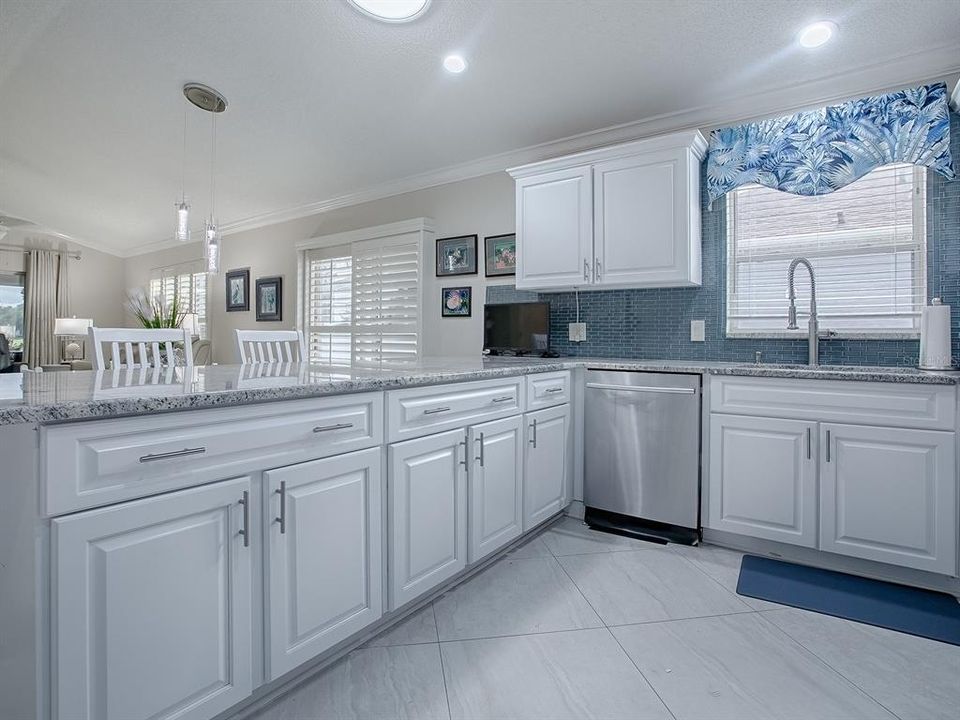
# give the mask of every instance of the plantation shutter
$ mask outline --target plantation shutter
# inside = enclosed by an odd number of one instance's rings
[[[756,185],[745,185],[727,194],[727,334],[805,335],[811,283],[804,267],[796,268],[797,305],[800,330],[787,333],[787,268],[794,257],[806,256],[816,271],[818,316],[821,327],[846,335],[914,335],[919,332],[919,316],[926,299],[925,200],[925,170],[906,164],[891,164],[875,169],[856,182],[830,194],[813,197],[798,196]]]
[[[312,362],[337,366],[375,366],[384,362],[415,361],[419,353],[420,297],[420,267],[419,233],[331,247],[306,250],[304,257],[304,311],[310,358]]]
[[[192,313],[198,316],[200,338],[208,338],[207,309],[207,274],[203,272],[195,272],[182,269],[178,271],[167,268],[159,271],[160,275],[151,279],[149,286],[150,301],[160,299],[168,309],[172,305],[175,295],[178,300],[180,311],[184,313]]]

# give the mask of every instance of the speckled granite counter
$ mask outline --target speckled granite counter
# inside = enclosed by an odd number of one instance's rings
[[[474,380],[551,371],[577,367],[789,378],[960,385],[960,372],[928,372],[910,368],[760,365],[719,362],[590,358],[531,359],[508,358],[458,359],[427,359],[413,365],[396,365],[379,369],[349,369],[293,364],[255,365],[225,365],[198,367],[185,375],[183,370],[82,371],[0,375],[0,425],[22,423],[45,423],[146,414],[177,410],[208,408]]]

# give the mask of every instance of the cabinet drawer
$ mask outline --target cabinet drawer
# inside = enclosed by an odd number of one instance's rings
[[[777,417],[909,428],[952,430],[956,423],[956,391],[953,386],[825,380],[803,380],[716,376],[711,379],[711,411],[728,414]]]
[[[526,410],[530,411],[558,405],[570,402],[571,398],[571,380],[569,371],[561,371],[557,372],[545,373],[526,376]]]
[[[476,422],[506,417],[523,411],[523,376],[500,379],[390,391],[387,394],[387,433],[389,442],[405,440],[450,429],[461,428]]]
[[[237,473],[295,463],[382,444],[383,396],[379,392],[360,395],[282,402],[224,409],[205,410],[45,427],[41,429],[42,476],[47,515],[57,515],[229,477]]]

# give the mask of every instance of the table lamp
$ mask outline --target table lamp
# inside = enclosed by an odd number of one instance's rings
[[[54,330],[54,335],[58,337],[85,337],[88,333],[88,328],[93,325],[93,320],[88,318],[56,318]],[[78,359],[77,356],[81,349],[79,343],[75,341],[70,341],[64,348],[64,352],[66,359],[72,361]]]

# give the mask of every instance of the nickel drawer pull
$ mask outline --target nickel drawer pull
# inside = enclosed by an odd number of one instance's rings
[[[280,524],[280,533],[285,535],[286,525],[286,481],[281,481],[279,490],[274,491],[280,495],[280,509],[279,516],[274,519]]]
[[[543,392],[551,394],[556,393],[563,392],[563,387],[550,387],[552,388],[548,388]]]
[[[249,498],[249,491],[243,491],[242,497],[239,502],[243,508],[243,518],[242,527],[239,532],[243,537],[243,543],[244,547],[249,547],[249,527],[250,521]]]
[[[428,415],[446,412],[450,410],[450,407],[441,407],[437,408],[429,409],[423,411],[423,415]]]
[[[350,428],[354,427],[354,423],[336,423],[336,424],[324,426],[318,426],[313,428],[313,433],[318,433],[330,431]]]
[[[492,403],[499,403],[508,402],[514,400],[514,398],[511,394],[507,396],[496,397],[492,399]]]
[[[140,457],[138,462],[145,463],[162,460],[201,454],[206,452],[206,447],[197,447],[195,448],[185,448],[181,450],[162,453],[148,454]]]
[[[537,421],[535,418],[530,426],[532,430],[532,439],[529,441],[532,445],[535,450],[537,447]]]

